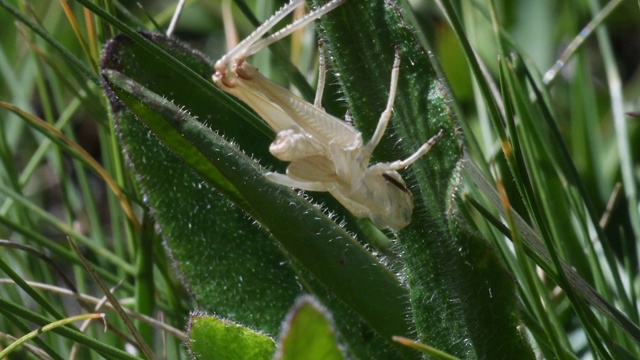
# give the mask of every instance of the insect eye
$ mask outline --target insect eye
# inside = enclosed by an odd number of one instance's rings
[[[397,179],[391,175],[387,173],[382,173],[382,177],[390,183],[398,188],[404,192],[409,193],[410,193],[409,189],[401,182]]]

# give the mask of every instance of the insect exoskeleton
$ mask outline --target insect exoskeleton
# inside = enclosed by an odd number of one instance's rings
[[[272,35],[262,38],[274,25],[304,1],[294,0],[279,11],[233,49],[216,62],[213,80],[218,87],[241,100],[255,111],[277,134],[269,149],[272,155],[280,160],[290,162],[285,174],[267,173],[266,177],[275,183],[304,190],[328,192],[357,218],[370,218],[377,227],[400,230],[410,223],[414,205],[412,195],[398,171],[408,166],[424,155],[443,134],[442,130],[405,160],[369,165],[372,153],[384,135],[391,117],[399,75],[400,56],[397,50],[392,69],[388,100],[372,138],[365,144],[359,131],[350,124],[325,112],[320,103],[325,74],[324,57],[320,55],[320,68],[316,101],[312,104],[297,96],[287,89],[273,82],[258,72],[246,59],[258,51],[309,22],[323,15],[342,4],[345,0],[334,0],[317,9]]]

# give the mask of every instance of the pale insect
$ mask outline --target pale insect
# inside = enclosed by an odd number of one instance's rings
[[[246,58],[341,5],[347,0],[334,0],[317,9],[270,36],[262,38],[272,27],[305,1],[293,0],[279,11],[219,60],[215,63],[214,83],[224,91],[240,99],[255,111],[278,135],[268,149],[279,160],[290,162],[285,174],[267,173],[266,177],[273,182],[286,186],[311,191],[327,191],[358,218],[368,217],[379,228],[401,229],[410,223],[413,207],[413,197],[397,170],[405,168],[422,157],[443,134],[442,130],[405,160],[369,165],[370,157],[384,134],[391,117],[398,79],[400,59],[397,51],[393,66],[387,106],[381,115],[372,138],[364,145],[361,133],[348,123],[326,113],[320,105],[324,83],[325,69],[322,54],[320,58],[320,72],[315,103],[311,104],[260,74],[254,66],[246,62]]]

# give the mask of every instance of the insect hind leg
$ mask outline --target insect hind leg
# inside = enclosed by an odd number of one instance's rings
[[[344,3],[347,0],[333,0],[311,11],[302,17],[296,20],[284,28],[269,36],[264,38],[259,38],[265,33],[286,15],[294,10],[298,6],[304,2],[304,0],[293,0],[287,5],[272,17],[278,19],[273,21],[270,19],[257,29],[259,29],[265,26],[267,28],[256,36],[250,35],[252,41],[247,43],[246,51],[241,54],[245,57],[252,55],[264,48],[285,37],[309,23],[323,16]],[[283,12],[282,16],[279,12]]]
[[[290,13],[305,2],[305,0],[293,0],[284,6],[235,47],[224,55],[215,63],[214,67],[218,78],[224,78],[231,64],[241,64],[248,57],[277,41],[289,35],[298,29],[328,13],[342,4],[347,0],[332,0],[325,4],[315,9],[283,28],[268,36],[263,38],[263,36]]]
[[[256,50],[250,51],[257,43],[263,42],[262,36],[270,30],[296,8],[305,2],[302,0],[293,0],[284,6],[279,10],[270,18],[263,23],[252,33],[217,61],[214,68],[219,72],[224,72],[230,63],[237,59],[243,59],[255,53],[265,46],[265,45]]]

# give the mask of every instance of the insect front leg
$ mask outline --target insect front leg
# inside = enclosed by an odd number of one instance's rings
[[[373,135],[367,144],[365,151],[368,153],[369,157],[382,138],[386,130],[392,114],[394,102],[396,94],[399,76],[400,58],[399,50],[396,50],[394,60],[391,76],[390,86],[386,108],[382,113],[378,122],[377,126]]]
[[[400,160],[388,163],[380,163],[373,165],[369,168],[372,172],[378,172],[383,173],[389,171],[396,171],[407,167],[417,161],[421,157],[427,153],[432,147],[443,135],[445,131],[441,130],[424,144],[415,152],[410,156],[404,160]]]
[[[268,180],[277,184],[287,187],[295,188],[308,191],[324,192],[328,190],[324,183],[316,182],[304,182],[295,180],[284,174],[269,172],[265,176]]]
[[[318,108],[322,109],[322,100],[326,78],[326,67],[324,50],[324,46],[322,41],[318,41],[319,51],[319,64],[318,77],[316,89],[316,93],[314,101],[314,106],[318,107]]]
[[[325,153],[325,146],[305,132],[296,125],[288,129],[281,131],[276,135],[276,139],[272,142],[269,148],[270,153],[280,160],[285,161],[291,161],[298,160],[312,156],[321,155]]]
[[[305,190],[316,191],[328,191],[334,188],[337,178],[333,164],[330,159],[322,155],[315,155],[292,161],[287,168],[287,175],[270,173],[266,175],[270,180],[280,184],[298,188]]]

